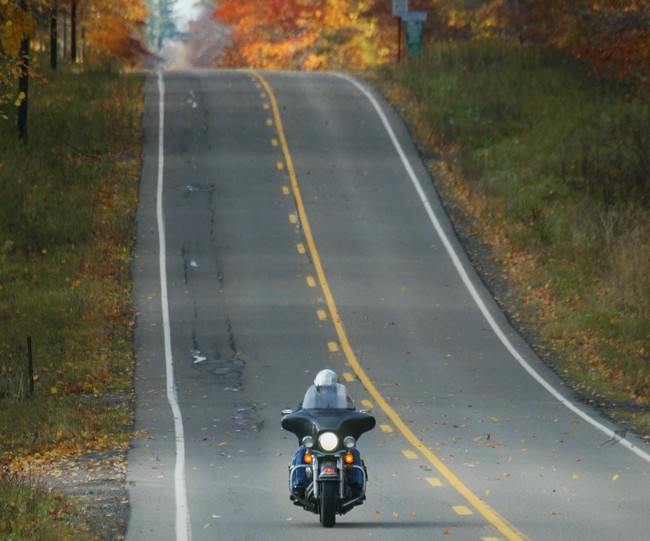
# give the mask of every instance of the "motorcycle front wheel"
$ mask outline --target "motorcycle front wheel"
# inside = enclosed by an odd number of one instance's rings
[[[323,482],[321,485],[320,519],[322,526],[326,528],[330,528],[335,526],[336,519],[337,497],[337,491],[338,483],[334,482]]]

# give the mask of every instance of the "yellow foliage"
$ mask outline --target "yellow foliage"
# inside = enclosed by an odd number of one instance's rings
[[[143,45],[142,32],[149,13],[143,0],[86,0],[80,22],[84,25],[85,37],[92,51],[106,55],[129,59],[135,58],[146,53]]]
[[[307,2],[299,0],[221,0],[214,16],[221,21],[234,27],[234,45],[226,53],[225,64],[245,64],[261,68],[288,69],[336,69],[363,66],[374,63],[385,57],[386,47],[382,44],[381,25],[376,24],[378,15],[370,12],[371,2],[352,2],[348,0],[336,0]]]

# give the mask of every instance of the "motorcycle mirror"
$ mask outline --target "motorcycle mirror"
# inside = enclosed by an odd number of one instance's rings
[[[283,409],[281,413],[282,413],[283,417],[285,415],[288,415],[294,413],[294,410],[290,409]]]

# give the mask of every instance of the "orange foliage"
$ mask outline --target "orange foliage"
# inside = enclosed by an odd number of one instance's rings
[[[147,54],[143,45],[142,32],[148,13],[143,0],[77,0],[77,27],[83,28],[86,47],[86,56],[117,57],[132,60]],[[53,0],[0,0],[0,108],[11,104],[20,105],[27,96],[23,93],[16,95],[14,88],[16,79],[20,77],[28,61],[20,55],[21,40],[33,36],[38,21],[43,25],[49,23],[49,15],[54,5]],[[70,0],[58,0],[59,13],[69,13]],[[7,119],[7,107],[0,111],[0,119]]]
[[[646,0],[548,0],[541,2],[534,0],[493,0],[477,11],[474,30],[478,33],[516,37],[521,43],[529,41],[555,47],[579,58],[588,58],[597,76],[630,80],[650,91],[650,3]]]
[[[374,6],[372,1],[328,0],[220,0],[213,17],[224,23],[233,27],[233,44],[227,50],[221,61],[226,64],[241,63],[261,68],[294,69],[310,69],[352,67],[373,63],[388,56],[391,50],[380,39],[377,22],[377,14],[367,8]]]
[[[143,44],[142,32],[148,16],[148,11],[143,0],[78,0],[78,13],[80,25],[84,28],[86,40],[90,48],[90,52],[104,56],[115,56],[129,60],[133,60],[140,56],[147,54]]]
[[[129,59],[145,53],[141,34],[148,16],[145,0],[77,0],[77,26],[84,29],[86,41],[93,51],[111,56],[116,56]],[[17,55],[20,41],[23,37],[31,35],[34,29],[36,20],[47,21],[53,2],[49,0],[30,0],[23,2],[16,0],[0,1],[0,64],[6,65]],[[59,13],[68,13],[70,0],[58,0]]]
[[[628,79],[650,91],[650,3],[646,0],[480,0],[460,2],[456,0],[409,0],[409,10],[425,10],[428,15],[425,34],[429,40],[451,39],[457,37],[496,37],[537,43],[561,49],[574,56],[588,59],[598,76]],[[243,63],[259,67],[286,68],[324,68],[358,66],[376,63],[393,57],[396,46],[396,26],[388,0],[217,0],[218,7],[213,16],[234,29],[234,41],[223,60],[227,63]]]
[[[309,16],[318,18],[317,6],[321,3],[303,4],[294,0],[284,3],[265,0],[250,0],[246,2],[232,1],[222,1],[213,16],[227,25],[233,25],[235,29],[233,36],[239,55],[230,53],[231,57],[243,57],[248,64],[260,67],[289,67],[299,51],[307,49],[314,38],[310,28],[314,21],[309,21]]]
[[[611,77],[630,79],[650,90],[650,4],[645,0],[618,0],[606,2],[602,0],[590,3],[585,15],[592,31],[587,38],[571,45],[573,52],[579,56],[584,56],[590,59],[600,75]]]

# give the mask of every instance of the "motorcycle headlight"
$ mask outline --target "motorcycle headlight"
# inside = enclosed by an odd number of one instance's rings
[[[320,447],[325,451],[330,452],[335,450],[338,446],[339,442],[338,438],[336,434],[332,432],[324,432],[319,436],[318,441]]]
[[[344,445],[347,449],[351,449],[355,447],[356,441],[354,437],[350,436],[346,436],[343,441]]]
[[[314,438],[310,436],[306,436],[302,439],[302,443],[305,448],[309,449],[313,448],[314,442]]]

